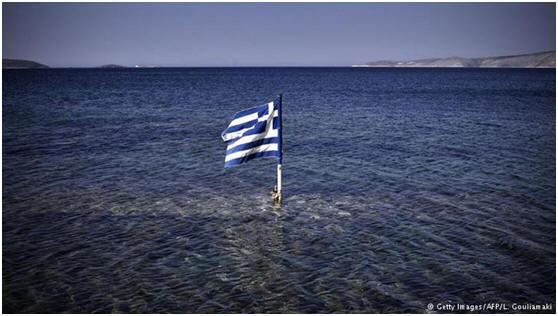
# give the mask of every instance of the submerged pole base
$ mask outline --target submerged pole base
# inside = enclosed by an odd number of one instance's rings
[[[271,193],[272,199],[276,207],[281,205],[281,192],[279,192],[277,191],[277,187],[274,187],[272,192]]]
[[[280,162],[277,166],[277,185],[274,189],[274,193],[273,198],[276,206],[280,206],[281,205],[282,187],[282,165]]]

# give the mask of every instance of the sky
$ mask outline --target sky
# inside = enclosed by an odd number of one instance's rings
[[[519,54],[555,50],[556,28],[555,3],[292,3],[17,3],[2,3],[2,57],[33,60],[54,67],[88,67],[106,64],[166,66],[345,66],[379,60],[403,60],[436,57],[482,57]]]

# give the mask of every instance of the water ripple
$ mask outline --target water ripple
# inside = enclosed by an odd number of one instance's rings
[[[555,72],[542,70],[446,69],[209,69],[3,70],[3,311],[22,313],[271,313],[424,313],[429,302],[478,303],[555,303]],[[223,170],[224,146],[219,136],[233,112],[268,100],[280,91],[284,93],[285,164],[284,169],[285,200],[281,209],[271,206],[269,192],[276,178],[273,160],[257,160],[230,170]]]

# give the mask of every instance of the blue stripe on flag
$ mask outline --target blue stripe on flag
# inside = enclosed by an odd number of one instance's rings
[[[223,133],[224,134],[226,134],[242,130],[243,129],[248,128],[254,126],[257,122],[258,121],[256,118],[255,120],[249,121],[242,124],[232,126],[226,129]]]
[[[261,139],[248,143],[239,145],[232,148],[226,151],[226,154],[230,154],[236,152],[250,149],[261,145],[273,143],[278,143],[278,137],[272,137],[270,138],[265,138]]]
[[[263,121],[261,122],[256,123],[253,128],[247,131],[241,136],[245,137],[244,136],[254,135],[262,133],[266,131],[267,123],[268,122]]]
[[[265,152],[260,152],[256,153],[240,158],[232,160],[229,161],[225,163],[225,168],[229,168],[246,162],[255,158],[271,157],[271,158],[275,157],[279,159],[280,155],[279,151],[263,151]]]

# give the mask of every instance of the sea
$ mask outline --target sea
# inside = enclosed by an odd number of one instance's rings
[[[5,313],[425,313],[464,311],[466,307],[485,312],[546,312],[532,306],[550,306],[550,313],[556,312],[556,81],[555,69],[255,68],[128,68],[120,69],[50,69],[2,70],[2,308]],[[271,191],[276,182],[276,159],[258,159],[233,168],[224,169],[225,146],[220,136],[235,112],[271,101],[280,93],[283,97],[283,202],[280,208],[272,204]]]

